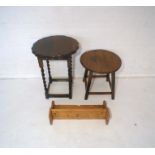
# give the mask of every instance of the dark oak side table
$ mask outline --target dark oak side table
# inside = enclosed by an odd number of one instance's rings
[[[56,36],[52,36],[44,38],[43,38],[34,43],[32,49],[32,53],[36,56],[37,56],[38,61],[41,72],[44,88],[45,92],[45,96],[46,98],[53,97],[69,97],[71,100],[72,96],[72,54],[73,54],[78,50],[79,46],[77,40],[73,39],[73,38],[61,35],[54,35]],[[48,62],[51,60],[65,60],[67,61],[68,73],[68,78],[52,78],[50,67],[50,63]],[[50,84],[52,84],[52,82],[60,82],[63,81],[68,81],[69,83],[69,94],[49,94]],[[49,81],[48,84],[47,84],[45,75],[43,61],[46,61],[48,72],[48,77]]]
[[[85,69],[83,80],[85,83],[86,92],[85,93],[85,99],[88,99],[88,95],[94,95],[99,94],[97,95],[104,94],[111,94],[113,100],[115,96],[115,72],[120,68],[121,64],[121,60],[119,56],[114,53],[110,51],[100,49],[98,50],[92,50],[88,51],[83,54],[82,55],[80,59],[81,63]],[[105,77],[106,79],[109,83],[111,90],[110,92],[91,92],[89,91],[91,83],[92,78],[98,78],[101,77]],[[110,76],[111,74],[111,78]]]

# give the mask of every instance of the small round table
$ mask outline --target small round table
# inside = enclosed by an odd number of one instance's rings
[[[82,55],[80,59],[81,63],[85,69],[83,80],[85,83],[86,91],[85,95],[85,99],[87,99],[89,94],[93,95],[98,94],[111,94],[112,98],[113,99],[114,99],[115,85],[115,72],[120,68],[121,64],[121,60],[118,55],[110,51],[100,49],[98,50],[92,50],[88,51],[83,54]],[[111,89],[111,92],[89,92],[90,87],[92,78],[96,78],[98,77],[106,77],[106,81],[108,81]],[[96,75],[93,73],[97,73]],[[111,74],[111,78],[110,80],[110,76]],[[97,75],[98,74],[100,75]]]
[[[37,55],[38,62],[41,70],[42,78],[44,86],[45,92],[45,96],[46,98],[53,97],[67,97],[72,98],[72,54],[73,54],[78,50],[79,46],[77,40],[73,39],[73,38],[61,35],[54,35],[56,36],[52,36],[44,38],[43,38],[34,43],[32,48],[32,52],[36,57]],[[68,78],[52,78],[50,69],[50,65],[49,60],[67,60],[68,72]],[[60,81],[68,81],[69,83],[69,94],[49,94],[50,84],[55,81],[55,82]],[[43,61],[46,61],[47,65],[49,82],[47,83],[45,79],[45,75]]]

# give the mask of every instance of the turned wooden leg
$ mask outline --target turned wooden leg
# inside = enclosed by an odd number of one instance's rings
[[[69,85],[69,97],[71,100],[72,96],[72,58],[70,55],[67,61],[68,69]]]
[[[88,77],[88,82],[86,87],[85,100],[88,99],[89,91],[92,78],[92,72],[90,70]]]
[[[106,77],[106,81],[109,81],[109,74],[107,74]]]
[[[50,65],[49,60],[46,60],[48,72],[49,78],[49,82],[52,83],[52,78],[50,69]]]
[[[83,78],[83,82],[85,82],[87,75],[88,71],[89,70],[85,69],[84,77]]]
[[[112,75],[112,89],[111,87],[112,91],[112,99],[116,98],[115,97],[115,72],[113,72]]]
[[[43,59],[39,58],[38,57],[38,61],[41,71],[42,78],[45,92],[45,97],[48,98],[48,89],[46,83],[45,75],[43,65]]]
[[[43,67],[41,69],[42,78],[45,92],[45,97],[48,98],[48,89],[46,85],[46,82],[45,75]]]

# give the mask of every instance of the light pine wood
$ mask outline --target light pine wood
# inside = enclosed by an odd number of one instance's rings
[[[105,119],[106,124],[110,123],[109,122],[110,117],[110,113],[109,109],[106,104],[106,101],[103,102],[103,105],[55,105],[54,101],[52,101],[52,105],[49,111],[49,116],[50,124],[53,124],[53,120],[56,119]]]

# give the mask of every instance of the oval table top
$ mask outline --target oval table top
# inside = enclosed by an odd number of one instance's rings
[[[100,73],[109,73],[117,71],[120,68],[121,64],[121,60],[119,56],[112,52],[107,50],[97,49],[99,50],[93,50],[87,51],[84,53],[82,55],[80,59],[81,63],[82,64],[84,68],[93,72]]]
[[[52,36],[44,38],[43,38],[34,43],[32,49],[33,54],[34,54],[39,57],[46,58],[51,58],[67,56],[75,53],[79,47],[78,41],[70,37],[61,35],[54,35],[56,36]]]

